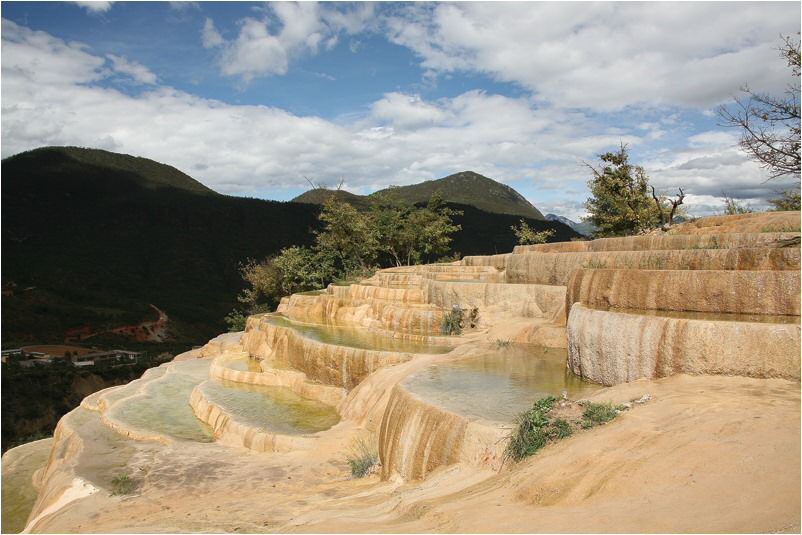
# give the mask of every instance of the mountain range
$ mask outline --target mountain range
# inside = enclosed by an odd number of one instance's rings
[[[598,228],[591,223],[586,221],[580,222],[575,222],[566,217],[550,213],[545,216],[546,221],[557,221],[568,226],[578,233],[589,238]]]
[[[434,192],[439,191],[444,199],[452,203],[473,206],[486,212],[513,215],[541,220],[545,220],[543,214],[513,188],[471,171],[463,171],[437,180],[431,180],[412,185],[393,187],[399,198],[411,204],[427,202]],[[372,197],[387,192],[390,187],[373,193],[367,196],[361,196],[341,190],[336,191],[337,199],[348,202],[357,207],[368,207]],[[315,188],[297,197],[292,201],[322,204],[331,191],[324,188]]]
[[[153,306],[169,314],[168,340],[184,344],[200,344],[226,329],[222,318],[237,304],[236,296],[243,285],[238,266],[249,258],[262,259],[290,245],[312,245],[314,237],[310,231],[318,229],[320,207],[312,193],[300,197],[314,202],[280,202],[220,195],[174,167],[150,160],[101,150],[70,147],[47,147],[18,154],[2,160],[2,334],[4,347],[35,342],[61,342],[72,333],[94,332],[156,319]],[[516,243],[510,228],[522,218],[538,230],[555,229],[555,240],[567,240],[579,235],[563,223],[546,221],[538,210],[509,188],[476,173],[464,172],[436,181],[398,189],[415,201],[427,199],[426,192],[438,183],[451,207],[464,211],[453,219],[464,229],[455,235],[452,251],[464,255],[509,252]],[[476,205],[489,206],[475,199],[454,197],[465,204],[455,203],[448,192],[466,188],[471,183],[475,192],[486,186],[499,194],[487,195],[498,205],[509,201],[503,213],[486,212]],[[106,335],[90,338],[89,343],[114,344],[120,341]]]

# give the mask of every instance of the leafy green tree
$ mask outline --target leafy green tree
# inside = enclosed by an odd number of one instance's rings
[[[452,223],[451,216],[461,213],[446,207],[439,194],[434,194],[425,207],[415,207],[399,198],[394,189],[373,199],[371,210],[362,213],[346,202],[338,201],[334,195],[328,197],[319,216],[325,227],[316,233],[316,244],[312,248],[295,246],[282,249],[279,254],[260,262],[250,260],[239,268],[246,285],[238,297],[239,301],[245,305],[247,313],[253,314],[273,309],[284,295],[323,288],[332,281],[351,278],[355,275],[365,277],[383,256],[397,265],[410,264],[448,251],[453,233],[461,227]],[[241,313],[234,309],[225,319],[233,329],[242,325]]]
[[[241,311],[237,309],[233,309],[224,319],[229,328],[228,327],[229,332],[237,332],[244,331],[246,326],[247,316]]]
[[[777,192],[778,197],[768,200],[768,202],[774,205],[773,211],[798,211],[801,209],[800,202],[800,184],[797,184],[795,188],[784,190]]]
[[[317,248],[335,253],[344,266],[348,266],[354,263],[363,271],[367,271],[376,259],[378,250],[378,244],[376,235],[372,228],[370,218],[360,212],[350,204],[339,201],[332,195],[326,200],[319,218],[325,224],[324,229],[316,233]]]
[[[374,231],[379,254],[387,254],[396,266],[417,264],[424,259],[429,260],[449,250],[452,239],[452,234],[460,230],[462,226],[453,224],[451,217],[462,213],[447,207],[440,192],[435,192],[424,207],[414,206],[400,198],[395,188],[373,196],[371,208],[368,216],[371,227]]]
[[[372,228],[375,234],[379,251],[390,256],[396,266],[402,266],[407,255],[407,251],[414,246],[415,238],[414,233],[410,231],[408,221],[413,208],[410,204],[399,197],[397,189],[393,187],[387,191],[371,196],[371,205],[370,216]]]
[[[791,69],[794,80],[788,84],[784,96],[779,97],[754,91],[747,86],[741,87],[744,97],[733,97],[734,105],[718,107],[719,125],[738,128],[743,131],[739,146],[754,159],[769,175],[768,180],[785,177],[793,177],[798,180],[800,176],[800,141],[802,137],[800,130],[800,41],[786,36],[778,50]]]
[[[519,245],[541,244],[547,242],[548,238],[554,235],[555,231],[552,229],[547,229],[543,231],[537,231],[529,225],[524,219],[520,219],[519,225],[510,227],[515,234]]]
[[[586,201],[585,206],[590,215],[584,219],[595,225],[599,230],[593,234],[597,236],[614,236],[631,235],[656,226],[659,218],[648,192],[649,185],[648,178],[643,167],[632,165],[629,161],[626,146],[622,144],[617,152],[609,152],[599,155],[602,164],[598,168],[585,163],[594,176],[588,183],[592,197]]]
[[[454,224],[451,218],[456,215],[462,215],[462,212],[447,207],[441,193],[438,191],[433,193],[425,207],[417,208],[411,212],[408,218],[406,232],[409,237],[406,252],[406,261],[407,265],[418,263],[423,260],[430,261],[435,257],[448,251],[452,241],[452,234],[461,230],[461,226]]]

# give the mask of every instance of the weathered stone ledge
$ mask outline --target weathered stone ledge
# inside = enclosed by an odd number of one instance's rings
[[[595,310],[575,303],[568,319],[568,364],[574,373],[586,379],[608,386],[644,379],[655,379],[681,373],[696,375],[734,375],[758,378],[778,378],[800,381],[800,324],[749,323],[736,321],[701,320],[643,315],[612,311]]]
[[[347,394],[346,389],[312,383],[307,380],[306,374],[296,370],[287,370],[263,367],[263,372],[255,372],[236,370],[225,367],[225,363],[249,358],[249,354],[245,352],[233,351],[226,351],[215,357],[210,367],[210,378],[226,380],[240,383],[267,386],[277,386],[289,388],[301,396],[318,401],[336,407],[340,404]]]
[[[402,385],[397,384],[391,394],[379,430],[379,453],[382,465],[381,477],[386,480],[397,474],[405,480],[423,479],[427,474],[436,468],[462,462],[497,469],[501,464],[506,444],[505,438],[509,433],[509,427],[501,425],[492,425],[488,422],[473,421],[428,403],[404,389]]]
[[[711,270],[704,271],[668,270],[588,269],[575,269],[569,282],[567,295],[566,308],[569,314],[572,305],[579,302],[595,307],[744,314],[779,316],[800,316],[800,271],[733,271]]]
[[[447,310],[456,305],[466,308],[475,307],[499,306],[510,312],[524,317],[539,318],[553,318],[562,313],[565,302],[565,286],[482,282],[468,283],[428,280],[423,283],[427,302]]]
[[[571,252],[599,252],[622,251],[712,249],[765,246],[777,241],[799,236],[800,232],[766,232],[760,233],[686,234],[669,234],[602,238],[587,241],[561,242],[542,244],[516,246],[512,254],[552,253]]]
[[[567,286],[572,272],[575,268],[653,270],[657,269],[676,270],[800,270],[800,248],[747,248],[745,249],[703,249],[639,251],[586,252],[582,253],[548,253],[512,255],[507,259],[506,282]]]
[[[243,338],[243,345],[252,356],[263,358],[275,358],[288,362],[291,367],[304,373],[313,381],[350,390],[360,383],[367,375],[384,366],[405,362],[414,358],[414,353],[371,350],[328,344],[304,337],[289,327],[273,325],[264,321],[250,323]]]

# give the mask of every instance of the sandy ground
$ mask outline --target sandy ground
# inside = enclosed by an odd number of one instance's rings
[[[127,442],[113,463],[117,471],[123,458],[139,483],[132,496],[112,496],[108,482],[112,476],[99,460],[81,459],[85,466],[75,472],[102,491],[75,501],[31,527],[40,532],[472,532],[800,532],[800,383],[728,377],[691,377],[682,375],[656,381],[641,381],[607,389],[596,396],[599,401],[624,402],[648,393],[653,400],[635,407],[605,426],[579,433],[497,473],[463,465],[444,467],[419,482],[379,481],[378,476],[350,481],[343,453],[329,449],[285,454],[265,454],[214,444],[183,443],[170,446]],[[114,438],[101,430],[102,423],[89,421],[87,433],[94,425],[107,443],[96,448],[116,447]]]

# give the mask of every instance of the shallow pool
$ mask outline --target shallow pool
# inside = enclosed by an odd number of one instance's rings
[[[223,380],[208,380],[202,386],[202,393],[208,401],[219,406],[234,419],[249,426],[270,432],[288,435],[298,435],[318,432],[328,429],[339,422],[340,418],[335,409],[330,406],[317,401],[302,397],[289,388],[273,386],[252,385]]]
[[[265,315],[263,320],[273,325],[291,328],[304,337],[328,344],[371,350],[427,354],[440,354],[449,352],[452,348],[448,346],[389,337],[356,327],[349,327],[333,324],[313,324],[294,321],[278,315]]]
[[[550,395],[559,396],[565,390],[570,399],[578,399],[603,387],[582,380],[566,367],[567,350],[545,348],[540,346],[514,345],[506,348],[491,349],[481,357],[473,357],[451,362],[431,365],[405,380],[403,384],[406,389],[427,401],[452,412],[468,417],[511,422],[516,415],[530,408],[535,400]]]
[[[189,402],[192,390],[200,383],[208,379],[211,361],[206,358],[171,363],[170,370],[160,378],[147,384],[140,394],[123,400],[109,410],[108,416],[127,427],[175,438],[203,442],[212,442],[213,438],[210,427],[196,418]]]
[[[240,359],[225,361],[222,365],[223,367],[237,371],[257,372],[258,373],[262,371],[260,360],[252,358],[244,358]]]

